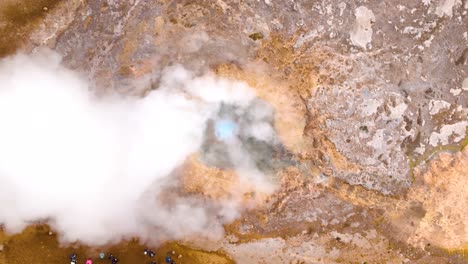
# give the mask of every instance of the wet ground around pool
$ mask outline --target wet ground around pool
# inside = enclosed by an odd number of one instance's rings
[[[91,248],[80,246],[69,246],[63,247],[59,245],[56,234],[51,232],[47,226],[39,225],[41,226],[30,226],[20,234],[15,235],[8,237],[4,234],[0,232],[0,244],[4,247],[0,252],[0,264],[18,264],[33,263],[37,264],[46,263],[70,263],[70,255],[74,253],[77,255],[77,263],[85,263],[87,258],[91,258],[94,264],[112,263],[107,257],[103,260],[99,259],[99,253],[104,252],[107,254],[112,254],[119,259],[119,264],[129,263],[133,264],[146,263],[153,261],[157,263],[165,263],[166,256],[170,256],[174,263],[179,264],[185,263],[196,264],[200,263],[209,264],[229,264],[234,263],[230,258],[221,252],[209,252],[193,249],[173,243],[166,243],[157,248],[150,248],[156,252],[156,257],[151,258],[143,253],[146,247],[137,241],[123,242],[115,246],[104,248]]]

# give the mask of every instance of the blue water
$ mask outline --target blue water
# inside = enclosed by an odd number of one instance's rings
[[[237,125],[234,121],[225,119],[223,120],[219,120],[215,122],[215,135],[218,140],[226,140],[231,138],[235,136]]]

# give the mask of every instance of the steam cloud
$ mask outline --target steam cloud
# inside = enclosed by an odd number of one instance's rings
[[[172,67],[163,74],[160,87],[143,98],[124,98],[117,96],[96,97],[89,89],[89,85],[82,76],[62,66],[60,55],[48,50],[43,50],[31,55],[18,54],[0,61],[0,222],[9,232],[19,232],[28,225],[40,221],[46,222],[59,232],[62,242],[74,242],[78,241],[92,245],[114,243],[126,238],[139,237],[145,240],[154,240],[155,231],[162,232],[164,238],[179,239],[189,235],[198,234],[211,237],[218,237],[224,232],[221,225],[237,217],[242,205],[235,199],[217,202],[210,202],[188,197],[178,197],[170,206],[155,198],[162,193],[171,180],[171,172],[184,162],[187,156],[198,151],[203,141],[207,120],[215,115],[222,102],[245,107],[255,98],[254,92],[244,83],[225,80],[209,74],[197,78],[182,67]],[[259,189],[268,190],[272,188],[262,174],[247,162],[239,162],[238,171],[250,178]],[[258,130],[259,138],[271,137],[271,127]],[[236,150],[233,156],[242,156],[242,150]]]

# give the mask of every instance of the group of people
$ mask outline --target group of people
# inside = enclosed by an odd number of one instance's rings
[[[119,259],[113,255],[111,253],[108,257],[112,264],[117,264],[119,261]],[[71,264],[77,264],[77,255],[74,253],[70,255],[70,258]],[[93,264],[93,263],[92,259],[88,258],[87,257],[85,264]],[[100,253],[99,256],[100,259],[104,259],[105,257],[105,253]]]
[[[107,259],[111,261],[111,264],[117,264],[120,260],[115,256],[111,254],[107,255]],[[153,259],[156,255],[155,251],[151,250],[145,248],[143,253]],[[74,253],[70,255],[71,264],[77,264],[77,255]],[[165,262],[168,264],[176,264],[168,254],[165,258]],[[106,254],[102,252],[98,255],[100,259],[105,259],[106,255]],[[85,263],[86,264],[93,264],[93,263],[92,259],[88,258]],[[157,262],[153,260],[149,263],[152,264],[157,264]]]
[[[155,251],[147,249],[144,249],[144,255],[146,255],[150,257],[150,258],[154,258],[156,254]],[[175,263],[169,255],[168,253],[165,258],[165,262],[168,264],[175,264]],[[157,264],[157,262],[153,260],[153,261],[150,262],[150,264]],[[174,250],[173,253],[174,254],[175,254]]]

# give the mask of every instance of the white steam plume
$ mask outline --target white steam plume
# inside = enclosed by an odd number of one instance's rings
[[[196,77],[181,67],[174,67],[166,71],[162,78],[160,87],[143,98],[121,98],[117,96],[98,98],[90,91],[88,83],[76,73],[60,65],[60,56],[50,50],[43,50],[33,55],[17,55],[0,61],[0,223],[10,232],[20,232],[26,225],[39,221],[45,221],[58,231],[63,242],[81,242],[93,245],[101,245],[136,236],[148,240],[153,234],[151,230],[163,230],[165,238],[178,239],[197,233],[212,237],[222,235],[222,224],[236,217],[241,205],[235,200],[209,203],[189,198],[177,198],[169,205],[157,200],[156,195],[161,193],[173,170],[184,162],[188,155],[198,151],[203,139],[207,120],[215,114],[221,101],[244,107],[256,96],[246,84],[224,80],[209,74],[201,77]],[[253,168],[255,183],[260,188],[271,188],[259,172]],[[238,170],[248,174],[249,168],[242,167]]]

